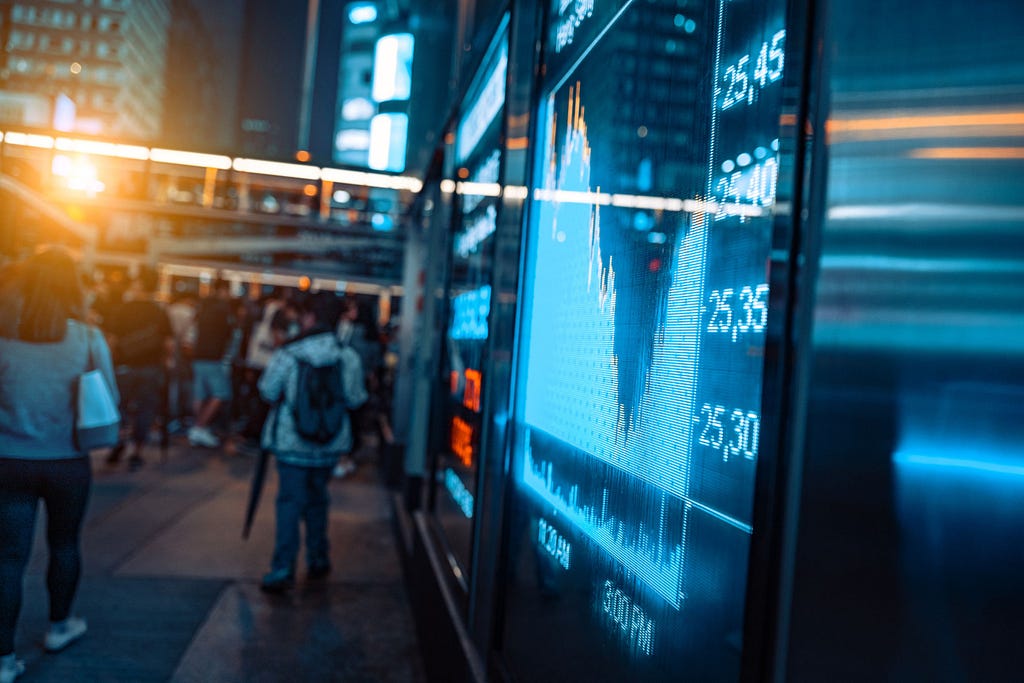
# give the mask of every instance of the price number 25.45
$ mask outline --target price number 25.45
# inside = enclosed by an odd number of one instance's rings
[[[755,59],[749,54],[743,55],[737,62],[727,66],[722,78],[725,91],[721,104],[721,109],[725,110],[741,104],[753,104],[760,90],[779,80],[783,76],[785,41],[785,30],[779,30],[770,41],[763,42]]]

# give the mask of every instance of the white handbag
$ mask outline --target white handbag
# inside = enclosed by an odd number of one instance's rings
[[[91,335],[89,345],[89,363],[87,371],[79,376],[77,390],[77,406],[75,430],[75,441],[79,450],[88,451],[95,448],[109,447],[118,443],[121,417],[110,387],[102,372],[94,367]]]

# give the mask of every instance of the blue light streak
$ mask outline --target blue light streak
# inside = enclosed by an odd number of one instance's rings
[[[894,463],[898,465],[914,465],[943,470],[964,470],[982,473],[989,473],[1013,476],[1024,477],[1024,464],[1020,465],[1011,464],[961,457],[937,456],[897,452],[893,457]]]

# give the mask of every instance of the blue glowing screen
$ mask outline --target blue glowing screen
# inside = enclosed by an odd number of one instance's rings
[[[494,246],[500,194],[498,189],[502,162],[500,140],[508,55],[507,17],[501,24],[467,92],[449,152],[456,165],[456,212],[450,236],[450,279],[448,284],[444,359],[441,380],[446,398],[436,420],[442,433],[435,471],[436,511],[449,547],[461,566],[464,575],[468,574],[483,422],[482,418],[486,360],[494,260]]]
[[[713,0],[680,8],[677,2],[602,3],[598,0],[558,0],[551,5],[547,58],[552,65],[540,110],[517,349],[513,469],[515,488],[506,646],[512,668],[525,680],[555,672],[569,680],[643,676],[647,679],[730,680],[738,675],[754,484],[761,434],[760,398],[768,307],[767,263],[777,175],[778,138],[785,42],[782,2],[757,0]],[[559,628],[569,620],[575,625],[571,635]]]

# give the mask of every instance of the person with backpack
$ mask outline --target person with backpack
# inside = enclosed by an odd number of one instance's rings
[[[276,527],[275,543],[270,572],[263,577],[260,589],[272,593],[281,593],[293,585],[300,540],[299,523],[305,524],[307,578],[322,579],[331,571],[327,533],[329,497],[327,487],[333,466],[351,447],[353,434],[348,412],[362,405],[367,399],[361,362],[357,353],[339,343],[334,331],[340,314],[338,298],[331,293],[320,292],[300,302],[300,324],[302,331],[297,337],[274,352],[258,384],[260,394],[272,407],[263,429],[261,447],[276,456],[279,486],[275,510]]]

